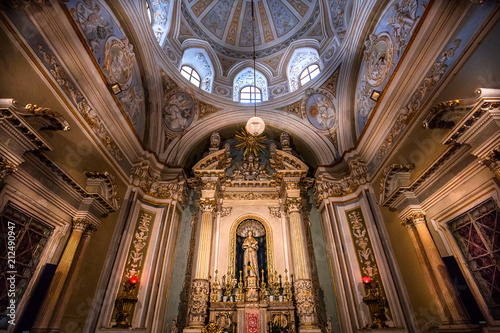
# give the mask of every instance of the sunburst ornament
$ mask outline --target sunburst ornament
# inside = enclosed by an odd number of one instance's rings
[[[238,142],[235,146],[240,149],[244,150],[243,157],[247,156],[248,154],[252,154],[257,157],[260,152],[265,148],[264,141],[267,137],[264,135],[260,135],[254,136],[249,133],[245,127],[240,132],[236,132],[235,135],[238,141]]]

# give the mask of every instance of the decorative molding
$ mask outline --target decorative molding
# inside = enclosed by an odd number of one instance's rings
[[[202,212],[208,212],[212,213],[216,211],[217,209],[217,203],[215,199],[213,198],[201,198],[199,204],[200,208]]]
[[[400,112],[381,146],[377,149],[376,158],[377,162],[381,162],[396,141],[396,139],[400,137],[419,110],[424,99],[435,85],[440,81],[448,69],[447,60],[453,57],[461,42],[461,39],[456,39],[452,46],[442,51],[440,55],[432,66],[426,77],[425,77],[411,97],[406,107],[402,108]]]
[[[110,132],[98,115],[98,114],[89,104],[87,100],[81,92],[75,86],[71,81],[70,77],[56,56],[45,51],[42,45],[38,44],[38,49],[50,73],[57,83],[75,105],[77,110],[94,133],[108,151],[119,161],[123,159],[121,150],[120,149],[111,136]]]
[[[187,199],[187,186],[182,174],[178,174],[176,178],[169,180],[160,180],[160,170],[153,169],[150,162],[141,158],[140,160],[133,165],[130,172],[130,176],[132,185],[139,187],[144,193],[158,199],[171,199],[176,200],[183,205]]]
[[[395,198],[395,196],[407,189],[409,184],[406,184],[406,186],[402,186],[404,181],[409,182],[410,171],[414,169],[414,164],[394,164],[385,168],[381,176],[380,181],[380,199],[379,201],[382,206],[388,206],[392,203]],[[405,178],[403,180],[399,178]]]
[[[365,163],[357,158],[349,162],[349,170],[348,175],[338,179],[334,179],[330,176],[326,174],[320,174],[317,178],[314,187],[314,196],[317,208],[318,208],[323,200],[332,197],[341,197],[354,192],[362,185],[367,183],[367,168]]]
[[[112,206],[115,210],[119,210],[120,207],[119,203],[120,199],[118,192],[118,187],[115,180],[115,177],[108,172],[93,172],[85,171],[84,173],[87,178],[87,184],[86,189],[90,194],[93,193],[98,196],[109,202],[110,206]]]
[[[498,180],[500,180],[500,147],[497,148],[493,150],[492,150],[490,154],[483,158],[479,161],[480,164],[485,165],[493,172]]]
[[[207,116],[220,111],[223,109],[207,103],[205,103],[198,100],[197,100],[195,104],[195,109],[199,119],[201,119]]]
[[[9,6],[14,9],[24,9],[29,7],[32,5],[36,4],[40,5],[44,5],[46,4],[46,0],[9,0],[8,3]]]
[[[291,197],[293,198],[287,198],[286,201],[285,205],[287,213],[290,214],[293,212],[300,212],[302,205],[301,198]]]

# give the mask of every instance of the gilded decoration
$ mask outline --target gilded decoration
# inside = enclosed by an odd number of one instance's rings
[[[385,168],[381,176],[380,181],[380,188],[379,186],[380,194],[380,203],[383,205],[388,205],[392,202],[386,202],[386,200],[390,198],[388,197],[393,195],[396,190],[399,192],[404,190],[404,188],[398,188],[397,190],[393,184],[393,179],[399,174],[406,174],[409,176],[410,171],[414,169],[414,164],[394,164]]]
[[[353,240],[353,245],[360,271],[360,279],[364,276],[369,276],[378,286],[380,295],[385,297],[385,292],[373,248],[361,208],[357,207],[346,212],[346,215],[351,236]],[[388,317],[391,317],[390,310],[387,304],[387,309]]]
[[[31,119],[36,119],[36,122],[42,124],[41,130],[56,130],[69,131],[70,129],[69,124],[60,113],[56,112],[49,108],[45,107],[41,107],[35,104],[28,104],[24,107],[27,113],[22,113],[23,116],[29,123]]]
[[[230,234],[230,242],[229,265],[229,272],[232,276],[236,276],[235,268],[236,266],[235,262],[236,256],[236,235],[238,234],[242,237],[246,237],[249,230],[255,231],[256,232],[255,236],[265,234],[266,238],[267,258],[268,272],[274,272],[273,245],[272,241],[273,237],[272,231],[268,223],[262,218],[255,215],[245,215],[238,218],[231,227]],[[252,220],[256,220],[261,223],[250,223],[244,221],[248,220]]]
[[[295,296],[297,311],[297,316],[298,314],[300,324],[312,324],[316,323],[316,317],[315,306],[312,288],[312,284],[310,280],[298,280],[294,282],[295,292]]]
[[[246,156],[250,154],[254,155],[256,158],[265,148],[264,144],[264,140],[266,139],[265,135],[254,136],[249,134],[245,127],[241,131],[236,133],[235,135],[238,141],[235,147],[244,151],[243,155]]]

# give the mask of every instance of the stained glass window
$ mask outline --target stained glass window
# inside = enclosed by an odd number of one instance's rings
[[[499,208],[493,199],[489,199],[449,222],[448,225],[463,254],[469,269],[474,277],[493,318],[499,321],[500,317],[500,235]]]

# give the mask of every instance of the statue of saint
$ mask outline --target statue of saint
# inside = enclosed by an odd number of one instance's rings
[[[253,236],[253,232],[249,229],[247,236],[243,242],[242,247],[244,250],[244,280],[246,281],[248,276],[255,276],[257,279],[257,283],[258,285],[259,275],[258,273],[259,271],[257,255],[258,246],[258,242]]]

